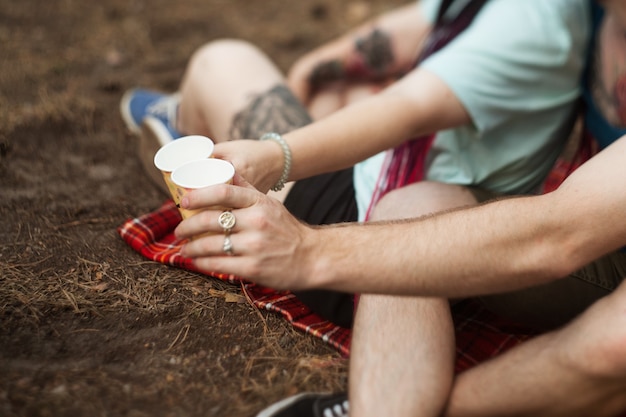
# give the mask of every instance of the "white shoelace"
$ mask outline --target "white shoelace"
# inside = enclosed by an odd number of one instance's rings
[[[341,404],[337,404],[332,407],[324,409],[323,413],[323,417],[348,417],[349,404],[347,400],[344,400]]]
[[[179,93],[168,95],[156,101],[145,109],[148,114],[157,115],[166,118],[168,122],[172,127],[176,126],[176,120],[178,107],[180,100],[180,95]]]

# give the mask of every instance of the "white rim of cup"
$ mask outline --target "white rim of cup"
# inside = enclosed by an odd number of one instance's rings
[[[234,166],[229,162],[221,159],[211,158],[191,161],[180,166],[172,172],[171,179],[173,183],[180,187],[188,189],[194,189],[207,187],[212,185],[228,183],[233,178],[235,171]],[[207,171],[203,171],[205,165],[212,166],[219,166],[219,172],[214,171],[207,175]]]
[[[179,138],[161,147],[154,156],[154,164],[159,170],[167,172],[173,172],[177,167],[194,160],[208,158],[212,155],[214,147],[214,143],[209,137],[198,135],[191,135]]]

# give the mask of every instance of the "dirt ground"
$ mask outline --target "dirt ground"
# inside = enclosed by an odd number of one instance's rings
[[[339,390],[346,387],[346,361],[321,342],[294,330],[282,318],[255,309],[241,296],[238,288],[199,275],[147,261],[124,244],[115,229],[125,220],[157,209],[166,197],[146,179],[135,155],[136,139],[125,129],[117,110],[123,91],[136,85],[168,91],[176,89],[190,54],[203,43],[219,37],[236,37],[255,41],[286,69],[296,56],[399,1],[245,0],[104,0],[96,2],[73,0],[1,0],[0,5],[0,353],[0,416],[250,416],[269,403],[302,390]]]

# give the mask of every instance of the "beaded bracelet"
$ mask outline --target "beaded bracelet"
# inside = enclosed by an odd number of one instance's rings
[[[272,140],[278,143],[281,147],[283,152],[284,158],[284,165],[282,173],[280,178],[277,182],[271,189],[273,191],[279,191],[283,189],[288,178],[291,168],[292,158],[291,151],[288,145],[281,135],[277,133],[273,132],[263,134],[260,138],[260,140]]]

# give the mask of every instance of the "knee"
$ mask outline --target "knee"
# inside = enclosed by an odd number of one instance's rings
[[[402,219],[418,217],[435,213],[463,206],[467,206],[476,204],[476,200],[468,189],[463,186],[430,181],[422,181],[392,191],[387,194],[377,203],[372,212],[371,220],[381,220]]]
[[[373,208],[370,219],[371,221],[398,219],[409,216],[405,215],[403,208],[406,201],[403,197],[404,193],[402,189],[400,189],[391,191],[383,196],[376,204]]]
[[[606,356],[615,368],[619,369],[621,376],[626,379],[626,310],[624,307],[626,304],[626,280],[606,299],[606,312],[603,320],[599,320],[598,326],[605,326],[606,336],[598,341],[598,347],[601,351],[605,349]]]
[[[199,69],[204,73],[211,68],[227,68],[233,65],[241,65],[263,56],[263,54],[257,47],[250,43],[242,40],[234,39],[221,39],[207,43],[194,52],[189,63],[189,69],[192,71]]]
[[[575,362],[582,366],[584,370],[592,375],[607,378],[616,378],[626,384],[626,308],[626,281],[611,294],[598,301],[593,305],[573,323],[573,328],[577,333],[571,346],[580,348],[574,351],[578,353],[574,356]],[[581,333],[584,337],[580,338]]]

